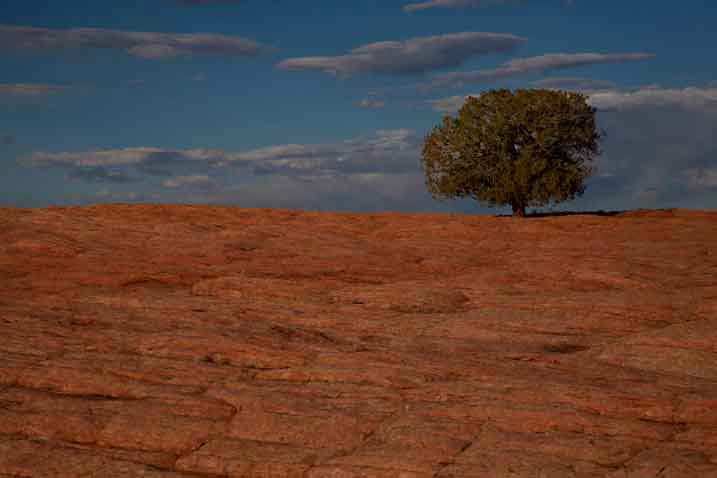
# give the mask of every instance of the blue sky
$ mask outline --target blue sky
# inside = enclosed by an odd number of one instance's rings
[[[465,96],[496,88],[561,88],[583,91],[598,109],[598,121],[608,135],[584,196],[557,208],[570,210],[674,207],[711,208],[717,207],[717,68],[715,61],[717,3],[704,1],[474,0],[367,0],[363,2],[274,0],[148,0],[144,2],[9,0],[0,7],[0,206],[39,206],[118,202],[202,203],[315,210],[502,212],[468,200],[436,201],[426,192],[420,165],[420,144],[425,133],[446,114],[453,114]]]

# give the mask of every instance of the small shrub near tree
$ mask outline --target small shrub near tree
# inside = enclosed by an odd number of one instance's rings
[[[585,190],[584,180],[596,170],[590,164],[599,153],[599,142],[605,135],[596,126],[596,109],[589,105],[586,96],[573,92],[531,89],[512,91],[505,89],[487,91],[478,97],[468,97],[455,118],[448,116],[426,136],[422,152],[422,164],[426,177],[427,188],[434,198],[450,198],[469,197],[492,206],[511,205],[514,216],[525,216],[526,208],[545,205],[552,201],[556,204],[581,196]]]

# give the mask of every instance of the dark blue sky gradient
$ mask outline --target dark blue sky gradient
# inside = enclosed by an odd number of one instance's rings
[[[443,113],[432,108],[429,101],[475,93],[498,87],[530,87],[536,80],[565,77],[611,81],[610,92],[621,94],[653,88],[659,97],[600,116],[609,136],[599,167],[604,173],[579,201],[567,204],[566,208],[717,207],[717,142],[707,131],[717,131],[716,3],[701,1],[604,1],[576,0],[569,6],[560,0],[526,0],[521,6],[497,5],[481,8],[434,8],[408,13],[401,9],[411,0],[368,0],[357,2],[330,0],[246,0],[236,5],[179,6],[174,0],[106,1],[8,0],[0,6],[0,25],[67,29],[88,27],[135,32],[214,33],[245,38],[276,49],[256,56],[215,56],[198,54],[158,59],[137,58],[120,49],[75,48],[36,50],[0,47],[0,85],[34,84],[66,87],[57,93],[28,96],[0,90],[0,136],[14,139],[0,145],[0,205],[37,206],[126,201],[199,202],[304,209],[491,211],[469,201],[435,202],[422,191],[417,143]],[[403,170],[402,176],[333,178],[306,182],[279,173],[261,176],[245,170],[219,168],[187,174],[179,170],[169,176],[143,176],[132,169],[133,183],[77,179],[70,167],[41,168],[21,160],[35,153],[76,153],[146,147],[170,151],[209,149],[232,153],[288,144],[310,145],[372,140],[380,130],[412,130],[416,161],[415,171]],[[343,55],[360,46],[378,41],[398,41],[459,32],[507,33],[526,38],[526,42],[512,52],[472,56],[460,67],[436,68],[426,74],[392,75],[369,73],[343,78],[314,70],[292,71],[275,67],[288,58]],[[477,84],[420,92],[415,87],[442,73],[496,68],[512,59],[559,53],[651,53],[655,57],[641,61],[601,64],[518,75]],[[180,188],[162,185],[174,176],[186,177],[207,176],[200,187],[190,181]],[[368,97],[385,103],[379,108],[361,108],[358,103]]]

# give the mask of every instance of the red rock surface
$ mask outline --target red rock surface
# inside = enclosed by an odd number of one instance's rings
[[[612,216],[582,215],[521,219],[505,217],[423,214],[342,214],[197,206],[110,205],[78,208],[0,209],[0,478],[55,477],[442,478],[717,477],[717,213],[683,210],[629,212]]]

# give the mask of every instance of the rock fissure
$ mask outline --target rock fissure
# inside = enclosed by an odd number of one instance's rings
[[[469,448],[476,442],[472,440],[468,441],[463,445],[460,448],[457,452],[446,460],[438,462],[438,470],[431,476],[434,478],[439,478],[440,473],[448,466],[455,463],[455,459],[465,452]]]

